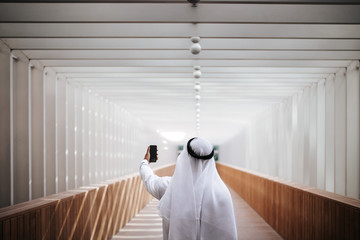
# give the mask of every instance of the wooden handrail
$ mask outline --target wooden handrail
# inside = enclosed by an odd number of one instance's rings
[[[119,178],[69,191],[3,208],[0,209],[0,239],[107,239],[111,237],[120,229],[138,212],[153,198],[147,193],[138,174],[133,174]],[[153,170],[158,176],[172,176],[176,165],[172,164]]]
[[[219,174],[227,185],[236,191],[247,203],[285,239],[360,239],[360,200],[347,197],[306,186],[294,183],[277,178],[259,174],[239,168],[221,163],[217,163],[217,167]]]

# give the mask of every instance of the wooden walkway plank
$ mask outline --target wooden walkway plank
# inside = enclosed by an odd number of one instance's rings
[[[238,234],[238,240],[259,239],[266,239],[273,240],[282,239],[280,235],[255,212],[233,189],[229,189],[232,196],[235,211]],[[113,236],[113,240],[119,239],[128,240],[134,239],[139,240],[151,239],[156,240],[162,240],[162,220],[158,213],[157,206],[159,200],[153,199],[150,203],[131,219],[117,234]]]

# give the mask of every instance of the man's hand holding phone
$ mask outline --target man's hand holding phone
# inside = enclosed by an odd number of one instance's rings
[[[157,146],[155,145],[150,145],[147,149],[147,151],[144,157],[148,162],[148,163],[152,162],[156,162],[158,158],[157,151]]]

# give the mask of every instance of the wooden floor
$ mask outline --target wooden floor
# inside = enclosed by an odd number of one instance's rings
[[[157,206],[158,204],[158,200],[154,199],[143,209],[123,228],[115,235],[114,235],[112,239],[116,239],[157,240],[162,240],[162,221],[158,214]],[[231,189],[229,189],[232,196],[235,211],[238,233],[238,239],[282,239],[253,209],[249,207],[247,203],[236,193]]]

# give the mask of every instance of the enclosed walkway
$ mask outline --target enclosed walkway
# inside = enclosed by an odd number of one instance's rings
[[[161,176],[172,176],[178,155],[187,141],[196,135],[208,140],[214,145],[217,168],[222,179],[232,190],[238,221],[239,238],[330,239],[360,239],[360,0],[200,0],[195,5],[186,0],[28,0],[5,0],[0,2],[0,239],[106,239],[145,234],[159,239],[161,226],[159,219],[146,226],[144,219],[157,216],[155,212],[144,207],[154,207],[151,196],[146,192],[138,175],[139,166],[149,145],[157,145],[159,160],[150,166]]]

